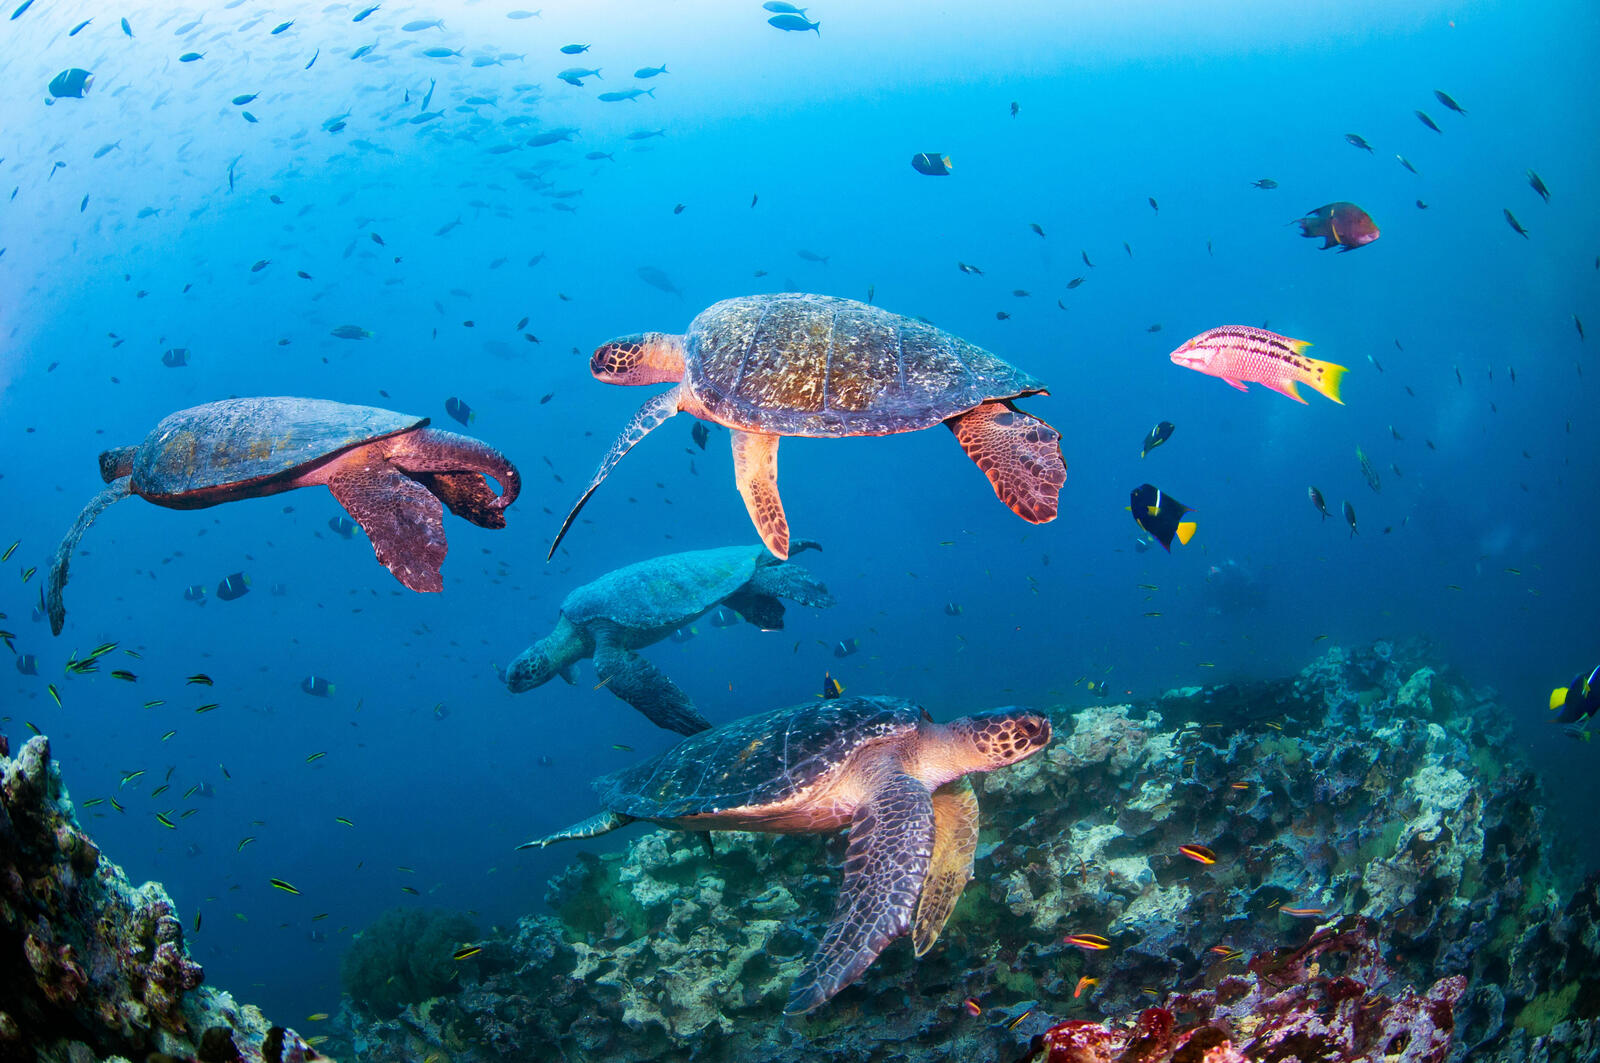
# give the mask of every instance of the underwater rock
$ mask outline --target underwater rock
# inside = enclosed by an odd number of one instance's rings
[[[716,833],[710,858],[690,834],[643,832],[620,853],[584,853],[550,884],[551,915],[526,917],[462,977],[463,989],[383,1023],[347,1006],[357,1058],[490,1060],[512,1052],[532,1058],[631,1060],[1018,1060],[1059,1019],[1119,1030],[1152,1007],[1176,1013],[1179,1035],[1201,1014],[1241,1035],[1271,1022],[1305,1032],[1326,994],[1360,981],[1370,1011],[1407,1038],[1363,1056],[1371,1029],[1344,1029],[1337,1059],[1487,1061],[1593,1059],[1600,1023],[1600,877],[1580,888],[1562,878],[1543,824],[1542,795],[1491,692],[1472,689],[1419,645],[1383,643],[1366,650],[1333,648],[1295,677],[1174,691],[1150,702],[1052,711],[1059,739],[1040,756],[976,780],[984,813],[975,873],[936,948],[915,962],[908,944],[892,944],[860,981],[804,1020],[781,1015],[788,986],[828,919],[847,838]],[[1295,992],[1273,971],[1308,946],[1323,969]],[[1063,940],[1077,934],[1103,935],[1111,947],[1086,951]],[[1182,854],[1183,845],[1208,847],[1215,864]],[[1444,1013],[1454,1010],[1456,1034],[1443,1048]]]
[[[256,1007],[237,1004],[229,994],[202,985],[204,971],[188,954],[177,909],[159,882],[135,887],[82,830],[45,736],[36,736],[7,760],[0,741],[0,1060],[72,1061],[110,1057],[289,1063],[318,1057],[294,1032],[272,1026]]]

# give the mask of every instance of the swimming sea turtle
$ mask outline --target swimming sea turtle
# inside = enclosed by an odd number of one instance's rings
[[[1042,523],[1054,520],[1066,471],[1056,430],[1042,420],[1016,408],[1012,400],[1046,392],[1044,385],[991,353],[921,321],[843,298],[803,294],[775,294],[728,299],[699,313],[684,336],[648,332],[612,340],[593,352],[590,372],[603,382],[633,385],[675,382],[679,385],[645,402],[616,440],[556,536],[551,556],[585,503],[623,456],[648,433],[680,411],[730,428],[737,486],[764,542],[779,558],[787,557],[790,533],[776,485],[776,453],[782,436],[834,437],[887,435],[947,424],[971,459],[984,471],[999,498],[1026,521]]]
[[[106,507],[132,494],[174,510],[202,508],[238,499],[266,496],[304,486],[324,485],[367,533],[378,559],[408,588],[419,591],[442,590],[441,565],[447,551],[441,504],[483,528],[504,528],[504,511],[518,496],[521,477],[501,453],[474,439],[426,427],[430,420],[376,408],[295,397],[232,398],[175,412],[162,419],[140,444],[104,451],[99,459],[102,478],[109,485],[87,504],[58,547],[48,583],[47,605],[53,633],[60,634],[64,620],[62,593],[71,556],[85,531]],[[485,478],[492,476],[501,487],[498,497]]]
[[[558,674],[572,684],[575,662],[592,654],[596,672],[608,690],[665,728],[691,735],[712,725],[695,710],[691,699],[663,673],[633,651],[658,642],[724,602],[754,625],[767,629],[782,628],[785,608],[779,598],[788,598],[805,605],[827,607],[835,603],[827,588],[803,566],[774,558],[759,544],[685,552],[651,559],[618,569],[572,591],[562,604],[555,630],[520,654],[509,667],[504,680],[514,693],[539,687]],[[795,552],[818,545],[808,540],[796,540]]]
[[[898,698],[849,696],[746,717],[694,736],[648,761],[594,781],[605,812],[521,848],[542,847],[556,841],[593,837],[643,818],[674,829],[814,833],[850,828],[843,880],[832,920],[792,990],[786,1009],[791,1015],[815,1009],[858,978],[892,940],[910,930],[918,957],[933,946],[971,874],[978,833],[978,803],[966,775],[1013,764],[1045,748],[1052,734],[1047,716],[1007,708],[938,724],[915,704]]]

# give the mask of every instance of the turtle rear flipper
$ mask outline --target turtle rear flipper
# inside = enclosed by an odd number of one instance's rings
[[[762,594],[791,600],[806,606],[827,608],[837,603],[825,585],[803,566],[785,562],[758,565],[750,584],[752,589]],[[791,554],[799,551],[805,545],[814,545],[805,540],[796,540],[791,547]]]
[[[659,726],[686,735],[710,729],[711,725],[694,707],[688,695],[650,662],[622,646],[610,631],[596,632],[596,644],[593,656],[595,671],[604,686]]]
[[[1017,409],[1010,401],[990,401],[946,422],[971,460],[986,474],[998,498],[1022,518],[1034,524],[1050,522],[1057,516],[1059,491],[1066,479],[1066,467],[1060,451],[1060,433],[1041,419]]]
[[[441,567],[447,552],[441,501],[424,486],[385,462],[373,462],[356,450],[354,458],[341,461],[326,480],[329,489],[354,520],[361,525],[373,547],[377,559],[407,588],[421,592],[442,590]]]
[[[391,462],[425,486],[456,514],[482,527],[500,529],[506,526],[504,511],[520,494],[520,476],[514,465],[499,452],[473,438],[432,428],[423,428],[392,438],[385,443],[386,454]],[[490,487],[487,477],[492,477],[499,483],[500,494]]]
[[[70,561],[79,541],[90,526],[107,507],[129,496],[131,492],[131,477],[124,475],[110,481],[83,509],[58,546],[49,575],[46,596],[46,606],[53,635],[59,635],[63,627],[65,611],[62,591],[67,580]]]
[[[416,473],[412,476],[424,486],[455,514],[481,527],[501,530],[507,525],[500,498],[489,486],[483,474],[474,472],[449,472],[445,473]]]
[[[547,561],[551,558],[582,508],[615,466],[629,451],[649,433],[679,412],[683,390],[680,385],[652,398],[642,405],[615,440],[597,469],[590,483],[565,518],[547,554]]]
[[[908,931],[930,864],[935,835],[933,802],[927,788],[912,776],[898,772],[888,776],[854,814],[844,866],[844,876],[833,919],[815,953],[796,982],[784,1012],[798,1015],[815,1009],[858,978],[892,940]]]
[[[919,957],[926,953],[935,943],[971,876],[979,830],[979,805],[973,788],[966,776],[940,787],[932,796],[935,829],[931,862],[917,907],[913,935],[915,954]]]

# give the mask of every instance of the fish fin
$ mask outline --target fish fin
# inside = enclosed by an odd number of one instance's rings
[[[1303,354],[1305,350],[1314,345],[1309,341],[1286,338],[1287,344],[1295,354]]]
[[[447,552],[442,503],[427,487],[386,463],[369,463],[361,458],[340,461],[327,478],[327,486],[336,499],[363,528],[378,560],[407,588],[421,592],[443,591],[441,568]],[[358,456],[364,447],[348,453]]]
[[[1197,526],[1196,522],[1190,521],[1186,522],[1181,522],[1177,525],[1176,536],[1180,543],[1184,545],[1188,544],[1196,530]]]
[[[1569,690],[1569,687],[1559,687],[1552,690],[1549,700],[1549,709],[1553,711],[1564,706],[1566,701]]]
[[[1329,399],[1342,405],[1341,391],[1342,379],[1347,371],[1346,367],[1329,362],[1307,358],[1309,375],[1304,382]]]
[[[796,981],[784,1012],[796,1015],[814,1010],[855,981],[890,942],[910,929],[916,902],[922,891],[931,859],[935,830],[932,796],[920,781],[901,771],[885,777],[854,813],[844,865],[845,870],[832,919],[816,951]]]
[[[789,528],[776,484],[776,458],[780,436],[734,429],[731,433],[737,488],[744,501],[750,517],[767,548],[779,559],[787,559],[789,551]]]
[[[683,389],[680,385],[658,395],[645,402],[614,441],[584,492],[575,503],[564,520],[547,554],[547,561],[551,558],[582,508],[620,460],[650,432],[679,412]]]
[[[1331,213],[1328,220],[1329,230],[1328,240],[1332,243],[1324,245],[1324,249],[1332,244],[1338,244],[1344,246],[1337,230],[1336,224]]]
[[[1033,524],[1049,523],[1057,516],[1059,492],[1066,479],[1066,466],[1060,451],[1060,433],[1043,420],[1016,408],[1010,401],[990,401],[945,422],[971,460],[984,472],[998,498],[1020,517]]]
[[[1223,377],[1226,383],[1243,392],[1248,392],[1248,387],[1240,380],[1228,377]]]
[[[131,477],[125,475],[111,480],[84,508],[58,546],[49,575],[45,595],[45,603],[53,635],[59,635],[63,627],[65,611],[62,591],[67,580],[70,561],[80,539],[90,526],[107,507],[131,495]]]
[[[922,956],[935,944],[967,883],[971,879],[979,829],[979,805],[970,781],[964,776],[937,789],[932,796],[934,835],[932,854],[928,871],[917,906],[912,933],[915,955]]]

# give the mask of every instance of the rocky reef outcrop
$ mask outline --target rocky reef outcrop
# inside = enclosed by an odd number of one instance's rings
[[[1170,1018],[1168,1058],[1180,1058],[1192,1032],[1210,1023],[1238,1054],[1215,1059],[1286,1058],[1263,1048],[1271,1031],[1319,1030],[1322,1060],[1580,1061],[1600,1050],[1600,879],[1562,889],[1543,828],[1540,787],[1509,741],[1509,723],[1494,699],[1431,663],[1422,647],[1381,644],[1357,651],[1331,650],[1295,678],[1174,691],[1153,702],[1053,711],[1058,739],[1042,756],[976,780],[984,813],[976,872],[935,950],[916,962],[907,942],[891,946],[860,982],[803,1020],[781,1015],[787,991],[831,911],[844,839],[718,833],[713,857],[692,836],[648,830],[617,855],[581,853],[548,890],[554,915],[528,917],[463,964],[459,991],[380,1019],[348,1006],[342,1016],[356,1058],[374,1060],[531,1058],[574,1060],[1015,1060],[1058,1049],[1040,1040],[1064,1021],[1103,1031],[1120,1052]],[[1284,981],[1282,957],[1299,956],[1301,977]],[[1109,948],[1079,948],[1068,937],[1102,936]],[[1374,1039],[1379,1020],[1396,1024],[1393,1036]],[[1052,1054],[1050,1060],[1119,1058]]]
[[[135,887],[80,828],[45,736],[36,736],[10,758],[7,741],[0,736],[0,1063],[74,1063],[109,1058],[256,1063],[297,1063],[318,1055],[291,1031],[272,1026],[256,1007],[237,1004],[230,995],[203,985],[203,969],[187,954],[182,923],[170,898],[158,882]]]

